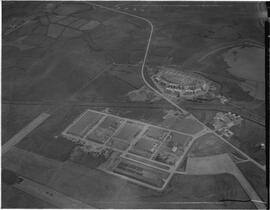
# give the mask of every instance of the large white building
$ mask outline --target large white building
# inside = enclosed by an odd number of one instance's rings
[[[200,77],[183,72],[173,71],[167,71],[163,72],[160,72],[152,77],[153,80],[161,90],[174,96],[178,97],[191,98],[200,96],[205,94],[208,92],[210,85],[207,81]],[[174,81],[173,82],[168,80],[170,79]]]

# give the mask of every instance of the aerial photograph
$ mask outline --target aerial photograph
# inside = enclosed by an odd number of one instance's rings
[[[267,122],[268,84],[266,80],[266,40],[265,30],[268,18],[266,1],[222,1],[2,1],[1,116],[1,208],[40,209],[269,209],[268,177],[269,173],[268,158]]]

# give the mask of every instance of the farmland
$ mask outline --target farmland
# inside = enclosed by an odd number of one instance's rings
[[[27,180],[70,198],[97,208],[140,208],[165,209],[169,208],[210,209],[253,209],[259,205],[263,206],[267,196],[264,180],[266,179],[264,168],[265,156],[263,145],[265,138],[265,127],[263,121],[265,114],[265,102],[263,96],[264,81],[262,63],[264,39],[258,3],[232,2],[139,2],[130,2],[3,2],[2,53],[2,132],[2,138],[4,143],[42,112],[50,113],[49,118],[24,137],[21,142],[11,148],[2,158],[2,167],[13,171]],[[173,100],[160,92],[150,79],[160,68],[170,68],[199,76],[215,84],[205,99],[196,101],[177,99]],[[4,207],[11,208],[52,208],[59,207],[52,201],[56,195],[52,195],[50,203],[46,203],[44,197],[34,193],[26,194],[17,189],[24,189],[25,184],[10,186],[3,185],[2,192]],[[228,111],[240,110],[238,114],[244,113],[242,124],[232,129],[234,136],[228,140],[221,138],[212,130],[207,128],[218,109]],[[231,164],[250,182],[245,185],[237,177],[225,172],[227,164],[217,159],[226,154]],[[259,196],[258,201],[253,201],[248,189],[254,189]],[[224,95],[228,101],[223,103],[221,99]],[[259,75],[253,70],[259,68]]]

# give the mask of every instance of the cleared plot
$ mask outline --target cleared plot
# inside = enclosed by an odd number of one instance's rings
[[[68,134],[71,134],[77,136],[83,137],[87,132],[89,130],[100,120],[103,115],[100,114],[95,112],[87,111],[81,118],[70,127],[67,131]]]
[[[152,154],[153,154],[160,143],[160,142],[144,138],[142,138],[137,141],[129,152],[135,154],[142,156],[146,158],[150,158]]]
[[[124,120],[116,117],[110,116],[106,117],[100,124],[99,127],[100,127],[112,130],[113,131],[114,131],[119,128],[119,127]]]
[[[48,28],[48,33],[46,34],[50,37],[55,38],[59,37],[65,28],[66,27],[56,24],[50,24]]]
[[[169,132],[160,128],[154,127],[149,127],[145,133],[144,135],[151,138],[161,141],[163,141],[163,140],[167,134]]]
[[[192,146],[188,155],[188,156],[193,157],[201,157],[214,155],[228,153],[235,162],[247,159],[244,157],[228,144],[226,143],[216,135],[212,133],[208,133],[196,139],[196,140]]]
[[[171,165],[174,165],[179,158],[181,157],[184,152],[185,149],[189,143],[191,139],[191,136],[189,136],[173,132],[166,138],[166,139],[161,146],[158,151],[155,155],[153,159],[157,161]]]
[[[129,143],[124,140],[119,139],[115,138],[111,138],[107,144],[106,142],[106,145],[111,147],[114,148],[124,151],[125,150],[129,147]]]
[[[163,123],[163,126],[167,128],[173,129],[178,131],[181,132],[190,134],[194,134],[202,130],[203,129],[203,125],[202,125],[196,121],[192,119],[182,119],[175,117],[169,117],[171,118],[167,118]]]
[[[136,161],[139,161],[146,164],[161,168],[162,169],[169,170],[170,168],[169,166],[163,165],[156,162],[145,159],[131,154],[126,154],[125,157],[130,158]]]
[[[99,22],[95,20],[92,20],[90,21],[86,24],[80,27],[80,30],[89,30],[93,29],[99,25],[100,23]]]
[[[153,158],[156,161],[170,165],[175,165],[176,162],[178,158],[177,156],[169,152],[163,150],[161,150],[165,148],[160,148],[162,149],[158,151]]]
[[[119,127],[123,121],[123,120],[120,119],[115,117],[108,116],[101,122],[99,126],[90,133],[86,138],[86,139],[94,141],[98,143],[105,143],[113,134]]]
[[[107,129],[101,128],[102,127],[98,127],[95,129],[88,135],[86,137],[87,140],[93,141],[97,143],[101,143],[102,144],[106,142],[113,133],[113,132]]]
[[[179,157],[181,156],[185,149],[188,145],[190,141],[193,138],[190,136],[184,135],[179,133],[171,132],[171,134],[167,137],[160,150],[161,151],[165,151],[176,155]]]
[[[128,142],[130,142],[142,131],[143,127],[143,125],[141,124],[130,122],[126,122],[126,123],[123,128],[120,129],[115,136],[117,138],[122,139]]]
[[[124,159],[121,160],[121,161],[113,171],[113,172],[132,178],[157,187],[162,187],[165,182],[164,181],[169,175],[169,173],[161,171],[157,169],[150,167],[144,165],[136,162]]]

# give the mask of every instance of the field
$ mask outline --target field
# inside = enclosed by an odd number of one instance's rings
[[[58,111],[30,134],[26,137],[17,145],[18,147],[50,158],[59,160],[64,161],[68,158],[75,145],[74,143],[60,136],[61,132],[69,125],[72,120],[86,109],[83,107],[77,107],[67,106]]]
[[[166,165],[162,164],[156,162],[141,158],[142,157],[135,156],[131,154],[126,154],[125,157],[132,159],[136,161],[140,161],[141,162],[149,165],[158,167],[162,169],[168,170],[171,168]]]
[[[191,117],[184,118],[176,117],[165,118],[167,111],[175,109],[172,105],[149,91],[141,77],[141,67],[145,64],[146,71],[163,66],[180,66],[187,72],[197,72],[205,74],[220,85],[220,94],[230,98],[232,102],[264,117],[264,101],[260,98],[254,99],[247,90],[252,83],[248,82],[248,86],[242,85],[244,81],[226,70],[232,61],[225,62],[222,50],[212,56],[206,56],[211,51],[229,44],[248,39],[263,45],[264,37],[263,29],[260,25],[256,2],[251,3],[233,2],[211,2],[207,3],[189,2],[161,2],[162,6],[157,6],[155,2],[101,2],[97,3],[146,18],[149,23],[139,18],[92,5],[98,2],[3,2],[2,71],[2,100],[4,101],[2,135],[3,143],[17,132],[36,116],[49,107],[52,115],[48,119],[2,157],[2,167],[13,170],[19,174],[71,197],[99,208],[138,208],[165,209],[169,208],[210,209],[250,209],[255,207],[251,202],[220,202],[222,200],[248,200],[247,196],[235,178],[229,174],[207,175],[186,175],[174,174],[166,188],[161,192],[140,185],[126,179],[103,172],[112,159],[120,160],[120,152],[109,151],[109,155],[87,152],[83,152],[80,146],[65,138],[61,134],[80,113],[87,109],[93,109],[175,130],[190,135],[200,132],[204,127]],[[131,148],[143,157],[124,153],[121,161],[112,173],[120,173],[156,187],[162,187],[169,173],[161,171],[170,169],[179,159],[191,138],[173,132],[172,140],[165,139],[166,131],[152,127],[144,133],[144,124],[127,121],[119,131],[120,121],[106,118],[89,136],[87,132],[99,119],[100,115],[92,114],[70,128],[70,132],[78,136],[85,136],[89,139],[123,151],[127,149],[134,139],[139,141]],[[253,166],[246,163],[237,163],[245,159],[229,145],[214,135],[207,134],[196,139],[187,157],[202,157],[228,153],[263,199],[265,199],[264,175]],[[263,142],[265,128],[245,122],[240,130],[234,129],[235,135],[230,141],[261,164],[265,163],[264,151],[255,149],[257,144]],[[2,191],[4,207],[31,208],[53,208],[48,204],[43,203],[35,198],[4,186]],[[150,160],[144,160],[151,156],[155,141],[161,147],[159,153]],[[212,113],[196,114],[207,124]],[[149,22],[153,23],[154,31],[149,41],[150,28]],[[185,158],[179,170],[183,171],[187,162]],[[219,202],[214,203],[181,203],[183,202]],[[149,50],[144,64],[146,49]],[[12,32],[14,25],[19,28]],[[149,49],[146,45],[151,40]],[[137,162],[145,162],[147,166]],[[127,158],[135,160],[130,162]],[[205,55],[207,59],[201,59]]]
[[[30,153],[24,150],[16,148],[12,148],[3,158],[3,168],[11,170],[22,176],[32,179],[40,183],[45,184],[49,181],[51,177],[57,169],[61,166],[61,162],[56,162],[34,153]]]
[[[165,119],[163,123],[163,126],[167,128],[173,129],[177,131],[189,134],[194,134],[202,130],[203,128],[203,126],[196,121],[192,119],[186,119],[188,118],[180,119],[177,117],[171,117],[166,119]]]
[[[13,209],[17,208],[21,208],[28,209],[28,208],[35,209],[37,208],[42,209],[47,208],[45,209],[55,208],[57,208],[56,207],[39,199],[24,192],[15,188],[16,187],[10,186],[5,185],[7,184],[2,183],[2,203],[1,207],[4,208],[13,208]]]
[[[45,4],[39,5],[40,9],[44,6],[44,11],[39,11],[39,15],[36,20],[26,24],[15,32],[11,32],[8,36],[3,37],[3,98],[10,100],[52,100],[61,101],[61,99],[66,99],[88,83],[104,70],[111,68],[112,62],[121,63],[136,63],[143,58],[148,33],[145,23],[139,20],[132,18],[127,18],[123,15],[110,12],[84,4],[71,3],[65,4],[52,3],[52,11],[48,12],[46,8]],[[15,15],[17,20],[27,17],[32,10],[28,5],[22,10],[18,3],[18,7],[7,5],[6,8],[10,14],[10,7],[13,7],[13,16],[16,10],[20,10],[22,12]],[[112,84],[120,83],[121,79],[115,79],[116,83],[112,80],[115,76],[108,76],[106,80]],[[4,26],[9,25],[9,17],[7,13],[5,17]],[[132,78],[139,77],[136,72]],[[120,90],[127,84],[124,80],[124,86],[120,86]],[[20,17],[25,12],[27,16]],[[62,13],[62,10],[70,11]],[[128,72],[123,74],[127,76]]]
[[[84,113],[82,117],[81,117],[77,120],[72,125],[66,132],[68,134],[73,134],[71,135],[82,137],[104,116],[95,112],[87,111],[88,112]]]
[[[185,148],[188,144],[192,137],[184,135],[177,133],[173,132],[169,134],[169,135],[164,142],[157,152],[154,157],[154,159],[160,162],[165,163],[170,165],[174,165],[176,162],[182,155],[185,150]]]
[[[19,131],[19,130],[23,128],[41,113],[48,110],[51,106],[41,105],[21,105],[13,104],[15,105],[9,104],[2,104],[2,138],[1,143],[3,144]]]
[[[166,143],[166,147],[170,149],[171,151],[172,147],[177,147],[177,150],[173,153],[175,153],[179,156],[182,156],[180,155],[183,152],[189,143],[191,139],[191,136],[189,136],[173,132],[166,138],[166,139],[163,145],[165,146]],[[180,151],[180,154],[179,153]]]
[[[154,65],[164,65],[164,63],[179,65],[183,64],[185,61],[197,58],[213,47],[213,46],[234,41],[239,37],[243,39],[251,39],[263,43],[263,32],[258,29],[257,22],[258,18],[256,13],[254,11],[255,4],[234,3],[231,7],[227,4],[219,7],[204,7],[203,9],[200,7],[193,7],[191,3],[185,3],[191,6],[187,7],[169,7],[163,6],[157,7],[145,6],[143,12],[138,12],[138,14],[145,16],[152,21],[158,23],[155,25],[158,33],[154,33],[153,41],[150,52],[149,62]],[[126,3],[123,7],[128,7],[128,3]],[[128,11],[130,11],[135,7],[131,7]],[[213,5],[215,3],[209,3],[209,5]],[[241,14],[238,12],[241,8]],[[192,22],[192,26],[190,26],[190,22]]]
[[[188,156],[193,157],[199,157],[210,156],[219,154],[228,153],[235,162],[243,160],[245,160],[245,157],[244,157],[236,151],[228,144],[222,141],[219,137],[214,134],[210,133],[208,133],[200,137],[195,141],[190,150]]]
[[[249,182],[254,189],[258,194],[262,200],[266,202],[267,200],[266,178],[266,172],[260,169],[251,162],[243,162],[245,163],[241,163],[237,164],[237,165],[243,174]]]
[[[165,136],[167,135],[168,131],[160,129],[160,128],[153,127],[149,127],[145,133],[144,135],[151,138],[161,141],[163,141]]]
[[[140,107],[141,106],[136,107],[124,106],[122,108],[122,106],[110,108],[110,112],[113,114],[118,115],[122,117],[128,118],[144,122],[154,124],[152,125],[162,126],[162,122],[164,121],[163,117],[165,116],[167,110],[170,110],[174,108],[170,105],[169,106],[165,104],[164,103],[164,108],[163,106],[159,107],[146,106]]]
[[[91,140],[98,143],[104,143],[110,138],[123,122],[124,121],[120,119],[115,117],[108,116],[99,124],[97,128],[94,129],[91,133],[86,136],[86,139]]]
[[[111,147],[114,148],[118,149],[122,151],[126,150],[129,146],[129,143],[126,141],[121,139],[115,138],[112,137],[108,142],[107,144],[106,142],[106,145]]]
[[[140,138],[129,151],[131,153],[133,153],[142,156],[146,158],[150,158],[154,151],[155,147],[156,147],[161,143],[156,141],[144,138]]]
[[[198,205],[175,203],[171,202],[186,201],[217,201],[221,199],[232,198],[242,200],[248,199],[239,184],[231,175],[225,174],[205,176],[197,176],[175,175],[164,192],[159,192],[136,185],[117,177],[109,175],[101,171],[96,170],[77,165],[70,162],[63,163],[58,161],[48,159],[47,161],[43,158],[39,158],[35,155],[27,155],[27,152],[15,153],[11,151],[6,154],[11,156],[7,159],[3,160],[3,167],[13,169],[19,173],[33,180],[46,185],[69,196],[73,197],[94,206],[98,208],[135,208],[139,206],[146,208],[156,208],[160,207],[165,208],[199,208]],[[239,204],[234,202],[232,203],[229,202],[222,205],[223,208],[253,208],[250,203]],[[12,156],[14,161],[9,160]],[[214,208],[222,206],[219,205]],[[11,162],[13,166],[11,168]]]
[[[258,145],[262,143],[265,143],[266,139],[266,134],[265,130],[266,128],[253,122],[246,120],[244,120],[240,128],[232,128],[232,130],[235,134],[229,141],[244,152],[257,161],[262,164],[265,164],[266,158],[265,151],[260,149],[259,149]]]
[[[87,153],[83,151],[78,147],[75,147],[71,155],[70,156],[70,161],[71,161],[79,165],[85,166],[86,167],[94,169],[98,168],[99,166],[107,161],[109,157],[105,157],[105,155],[104,154],[100,155],[95,155],[92,153]],[[111,152],[110,153],[111,155]]]
[[[131,142],[142,130],[143,126],[142,124],[138,124],[133,122],[126,122],[126,124],[113,136],[115,137],[124,140],[128,142]]]

